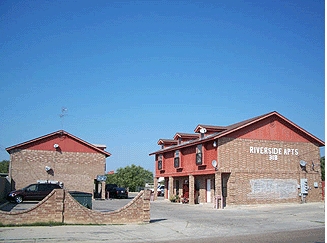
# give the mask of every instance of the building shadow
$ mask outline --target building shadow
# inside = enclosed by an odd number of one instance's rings
[[[151,222],[149,223],[154,223],[164,221],[168,219],[153,219],[149,221]]]

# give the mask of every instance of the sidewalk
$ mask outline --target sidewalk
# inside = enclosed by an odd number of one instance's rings
[[[149,224],[129,225],[119,225],[77,226],[69,225],[65,226],[29,227],[6,227],[0,228],[0,242],[102,242],[172,242],[176,240],[182,241],[187,240],[203,242],[214,237],[223,239],[227,237],[232,237],[246,235],[281,232],[299,230],[303,229],[308,230],[320,229],[325,227],[325,218],[324,203],[286,204],[247,206],[228,207],[224,209],[214,209],[212,204],[186,205],[171,203],[166,200],[159,200],[151,202],[151,221]],[[110,201],[99,201],[103,206]]]

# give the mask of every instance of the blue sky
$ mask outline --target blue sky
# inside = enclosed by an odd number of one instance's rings
[[[0,100],[1,104],[0,149],[0,161],[10,157],[4,148],[62,129],[90,143],[105,144],[112,156],[107,159],[107,170],[115,170],[133,163],[151,171],[154,171],[154,158],[148,154],[159,149],[157,142],[159,138],[173,138],[176,132],[192,133],[197,124],[228,125],[273,111],[278,112],[317,137],[324,140],[325,135],[324,20],[324,1],[287,0],[283,1],[131,1],[48,1],[44,0],[28,1],[11,1],[1,0],[0,5]],[[61,119],[62,107],[68,108]]]

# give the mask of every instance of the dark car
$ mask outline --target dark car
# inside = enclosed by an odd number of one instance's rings
[[[106,187],[106,192],[107,196],[109,193],[109,198],[128,198],[128,190],[127,192],[126,188],[116,186],[118,185],[116,184],[107,184]]]
[[[109,198],[113,198],[115,196],[116,192],[116,190],[115,190],[118,186],[115,184],[107,184],[105,188],[106,192],[106,196],[108,197],[109,195]]]
[[[11,192],[7,195],[7,199],[10,201],[15,201],[16,203],[20,203],[24,201],[40,201],[46,197],[53,189],[61,189],[61,186],[58,184],[40,183],[36,183],[38,184],[32,184],[22,189],[13,191]]]

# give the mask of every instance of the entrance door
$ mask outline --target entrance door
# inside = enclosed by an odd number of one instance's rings
[[[189,198],[189,184],[184,183],[183,186],[183,197],[185,198]]]
[[[211,179],[207,179],[206,184],[207,191],[206,189],[207,193],[206,198],[207,198],[207,202],[210,203],[211,201]]]

